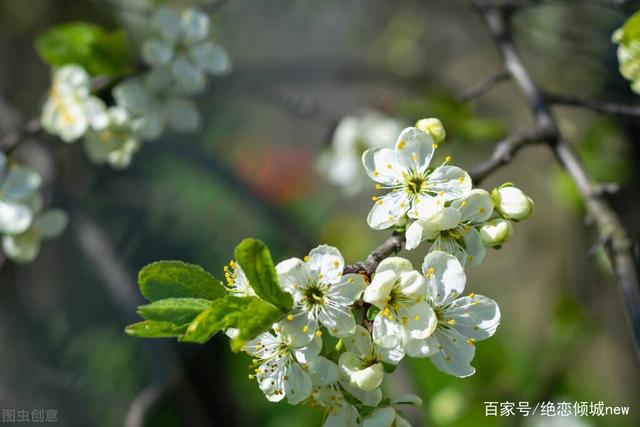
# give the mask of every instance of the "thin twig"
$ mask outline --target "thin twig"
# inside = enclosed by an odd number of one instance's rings
[[[638,288],[638,272],[633,250],[634,245],[615,211],[593,183],[575,152],[566,142],[550,109],[550,104],[530,75],[514,46],[503,11],[487,0],[474,0],[502,57],[505,66],[526,96],[533,114],[537,128],[545,130],[551,136],[547,140],[547,144],[553,151],[559,164],[566,170],[576,185],[584,201],[588,216],[593,219],[598,232],[598,238],[603,240],[615,274],[619,293],[625,308],[637,356],[640,360],[640,294]]]
[[[510,74],[506,70],[502,70],[493,74],[476,84],[471,86],[459,94],[456,98],[458,102],[469,102],[482,96],[488,92],[500,83],[510,79]]]
[[[569,95],[547,95],[548,103],[555,105],[562,105],[579,107],[588,109],[596,112],[613,115],[617,115],[627,117],[640,118],[640,105],[630,105],[618,103],[585,99]]]
[[[483,181],[486,177],[494,172],[499,168],[511,162],[515,154],[522,148],[527,145],[544,142],[549,136],[546,129],[535,128],[530,130],[526,130],[515,133],[496,143],[494,150],[488,160],[473,167],[469,172],[472,180],[476,185]]]
[[[363,274],[370,278],[373,274],[381,261],[390,256],[399,252],[402,248],[405,242],[405,238],[404,233],[399,233],[395,232],[379,246],[375,250],[370,253],[364,261],[346,265],[343,271],[344,274],[350,273]]]

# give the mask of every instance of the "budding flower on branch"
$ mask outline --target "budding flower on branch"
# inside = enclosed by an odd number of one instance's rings
[[[503,218],[517,221],[525,219],[531,215],[534,209],[534,204],[531,198],[527,196],[524,192],[508,183],[494,189],[491,194],[494,202],[495,209]]]
[[[436,144],[439,144],[445,140],[446,136],[446,132],[444,127],[442,123],[439,119],[435,118],[427,118],[419,120],[416,124],[416,127],[421,130],[430,134]]]
[[[513,227],[510,221],[499,218],[494,218],[480,227],[480,234],[483,242],[486,246],[491,247],[498,248],[508,241],[513,234]]]

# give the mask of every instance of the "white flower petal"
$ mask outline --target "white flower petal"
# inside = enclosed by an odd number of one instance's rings
[[[171,73],[177,84],[179,90],[189,94],[195,94],[201,92],[206,86],[206,79],[201,70],[197,67],[184,55],[181,55],[176,58],[171,67]]]
[[[467,338],[461,335],[454,330],[450,329],[446,330],[438,328],[435,333],[435,335],[441,347],[439,351],[431,357],[432,363],[440,370],[451,375],[458,377],[465,377],[475,374],[475,369],[470,365],[475,353],[475,346],[471,343],[467,341]]]
[[[422,270],[428,282],[428,295],[437,306],[447,301],[460,295],[464,290],[466,278],[462,265],[454,256],[441,251],[433,251],[426,256],[423,263]]]
[[[340,280],[344,266],[344,260],[339,250],[334,247],[326,245],[320,245],[310,251],[307,263],[312,276],[315,279],[319,282],[328,284],[332,283],[336,283]]]
[[[204,13],[196,9],[188,9],[183,12],[181,18],[181,25],[182,39],[186,44],[190,44],[202,41],[206,38],[209,32],[209,17]]]
[[[405,240],[406,238],[405,249],[410,250],[417,248],[423,239],[424,228],[423,224],[426,224],[422,221],[416,220],[408,226],[405,232]]]
[[[318,356],[321,352],[323,343],[321,338],[317,336],[314,336],[310,343],[303,347],[295,349],[293,352],[297,361],[301,363],[308,363],[312,359]]]
[[[26,232],[15,236],[9,235],[2,236],[2,249],[6,257],[17,263],[28,263],[33,261],[38,255],[40,248],[41,239],[39,235],[30,230]]]
[[[405,354],[405,350],[404,346],[391,347],[387,348],[379,346],[375,346],[376,352],[382,359],[386,363],[393,364],[397,364],[404,358]]]
[[[376,149],[369,149],[364,152],[362,156],[362,161],[370,178],[381,184],[392,186],[403,182],[402,174],[406,170],[396,162],[394,151],[388,148],[378,148]]]
[[[325,421],[322,427],[359,427],[358,418],[358,412],[354,406],[344,403],[337,409],[329,412]]]
[[[162,7],[157,10],[152,17],[151,22],[151,27],[165,39],[169,41],[176,41],[180,34],[181,29],[180,22],[180,16],[170,9],[166,7]]]
[[[409,208],[410,204],[407,194],[403,191],[393,191],[376,200],[368,215],[367,220],[369,226],[374,229],[379,230],[388,228],[397,223],[402,216],[406,213]]]
[[[382,313],[380,313],[374,318],[373,331],[373,340],[378,346],[389,348],[403,345],[402,341],[405,333],[403,326],[399,322],[402,320],[395,317],[390,319]]]
[[[165,106],[165,112],[167,125],[172,129],[181,132],[191,132],[196,130],[200,125],[201,119],[198,111],[193,102],[181,99],[173,98]]]
[[[42,214],[35,222],[33,227],[37,232],[41,233],[44,238],[54,238],[61,234],[65,228],[68,222],[68,215],[63,211],[59,209],[51,209]]]
[[[418,299],[423,297],[426,295],[427,287],[427,283],[424,277],[418,272],[414,270],[415,271],[404,272],[400,274],[399,288],[404,295],[414,298]]]
[[[312,386],[312,382],[308,374],[304,372],[298,363],[293,362],[288,364],[287,374],[288,378],[284,377],[284,391],[290,404],[295,405],[303,401],[311,394]]]
[[[422,173],[428,168],[434,151],[434,143],[432,137],[427,133],[414,127],[410,127],[403,130],[398,138],[395,147],[395,157],[397,162],[407,170],[413,170]]]
[[[351,311],[348,307],[334,306],[325,306],[320,312],[318,316],[320,321],[329,331],[331,335],[338,337],[347,337],[354,333],[356,325],[355,320]]]
[[[444,199],[440,197],[434,197],[425,195],[421,195],[418,200],[413,203],[412,208],[408,212],[408,217],[418,219],[425,221],[435,220],[441,213],[444,207]]]
[[[501,316],[499,307],[495,301],[481,295],[473,295],[454,300],[446,311],[444,316],[456,320],[455,329],[461,334],[467,337],[477,340],[483,340],[493,336],[500,322]]]
[[[383,380],[384,376],[384,370],[382,364],[378,363],[369,366],[363,367],[363,361],[355,354],[348,352],[341,353],[338,363],[341,370],[349,379],[351,385],[365,391],[373,391],[379,387]]]
[[[344,306],[350,306],[358,299],[366,287],[366,283],[363,277],[358,274],[347,274],[342,276],[338,282],[330,286],[327,292],[326,297],[335,303]]]
[[[173,57],[174,51],[174,44],[165,40],[152,38],[143,42],[141,49],[142,58],[146,64],[156,67],[168,65]]]
[[[468,173],[458,167],[452,166],[442,166],[437,168],[428,176],[427,181],[428,189],[441,195],[445,200],[449,201],[464,197],[471,191],[472,184]]]
[[[28,229],[32,222],[34,214],[32,210],[25,204],[0,199],[0,233],[9,234],[20,234]]]
[[[460,211],[452,207],[448,207],[443,209],[437,219],[437,225],[440,231],[447,230],[454,228],[459,224],[462,218],[462,215]]]
[[[376,270],[375,275],[387,271],[392,271],[398,276],[403,272],[408,272],[413,270],[413,267],[410,261],[404,258],[395,256],[393,257],[389,257],[380,262]]]
[[[439,351],[439,344],[437,338],[433,335],[423,339],[410,339],[407,343],[407,353],[410,357],[417,358],[422,358],[429,357],[433,355]]]
[[[483,260],[485,256],[486,250],[484,244],[480,235],[478,231],[474,228],[470,228],[464,235],[464,247],[466,254],[464,261],[466,262],[466,266],[471,266],[471,267],[479,265]]]
[[[350,336],[343,339],[344,344],[348,352],[351,352],[359,357],[363,357],[373,352],[374,349],[370,334],[363,326],[357,325],[354,333]]]
[[[17,167],[10,168],[6,177],[0,187],[0,197],[12,199],[21,199],[25,198],[38,189],[41,185],[42,180],[38,173],[28,168],[20,166],[15,166]]]
[[[365,302],[372,304],[381,309],[386,306],[387,299],[397,279],[397,276],[395,272],[391,270],[384,270],[386,271],[377,272],[373,277],[372,281],[365,289],[363,298]]]
[[[340,383],[345,390],[357,399],[366,406],[375,407],[379,404],[382,399],[382,392],[379,388],[375,390],[367,392],[360,389],[351,385],[348,380],[340,380]]]
[[[280,333],[292,347],[298,347],[306,345],[313,339],[314,335],[318,328],[317,320],[310,313],[305,311],[298,307],[290,316],[280,322]]]
[[[312,358],[307,362],[308,368],[308,373],[314,385],[321,386],[327,386],[336,383],[339,377],[338,368],[335,363],[322,356],[317,356],[319,357]]]
[[[231,61],[227,52],[225,49],[211,42],[205,42],[190,49],[188,54],[191,61],[197,65],[201,69],[213,75],[221,75],[229,73],[232,68]]]
[[[363,420],[363,424],[362,427],[391,427],[396,419],[396,413],[394,409],[390,407],[384,407],[375,409],[370,416]]]
[[[493,202],[489,193],[482,189],[474,189],[463,199],[456,200],[452,202],[451,206],[460,211],[462,221],[469,222],[473,224],[478,224],[487,221],[491,216],[493,212]]]
[[[430,336],[436,328],[438,321],[436,314],[427,302],[423,301],[401,310],[399,314],[402,316],[403,320],[406,319],[405,330],[406,334],[412,339],[424,339]]]
[[[287,292],[294,294],[299,293],[298,288],[306,288],[311,279],[311,277],[307,263],[298,258],[291,258],[278,263],[275,267],[278,277],[278,281],[281,288]]]

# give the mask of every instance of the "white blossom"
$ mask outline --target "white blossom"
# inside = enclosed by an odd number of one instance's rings
[[[398,361],[404,354],[405,343],[410,339],[423,339],[431,335],[436,325],[436,318],[435,314],[425,299],[427,286],[426,280],[419,272],[415,271],[408,260],[398,257],[391,257],[382,261],[377,268],[370,284],[366,289],[363,297],[364,301],[377,307],[379,311],[375,317],[373,325],[373,339],[376,344],[385,349],[393,349],[396,353],[395,357]]]
[[[88,156],[91,161],[96,164],[102,164],[107,163],[114,168],[119,169],[126,168],[130,163],[134,154],[139,150],[141,143],[134,130],[134,124],[131,120],[127,111],[123,108],[118,106],[110,107],[106,112],[107,120],[98,128],[87,132],[84,146]]]
[[[2,236],[2,247],[3,251],[8,258],[15,262],[22,263],[28,263],[33,261],[39,253],[42,240],[55,238],[61,234],[65,228],[68,222],[68,217],[66,213],[59,209],[50,209],[38,213],[30,227],[25,231],[19,234],[9,235]]]
[[[402,395],[390,400],[390,406],[376,408],[370,415],[363,420],[362,427],[411,427],[411,425],[406,419],[402,417],[398,407],[400,405],[410,405],[418,407],[422,406],[422,401],[418,396],[412,395]]]
[[[497,248],[507,242],[513,236],[513,227],[510,221],[499,218],[495,218],[488,221],[480,227],[479,231],[484,244],[487,246]]]
[[[417,208],[417,219],[406,228],[406,249],[415,249],[423,239],[433,241],[431,250],[441,250],[456,256],[463,265],[475,266],[481,263],[485,255],[485,248],[477,228],[491,217],[493,210],[493,203],[489,193],[481,189],[474,189],[466,197],[453,201],[451,205],[435,213],[431,210]]]
[[[35,214],[34,203],[34,198],[39,197],[38,193],[41,183],[41,178],[36,172],[24,166],[8,164],[6,156],[0,151],[0,233],[9,234],[18,234],[22,233],[28,229],[32,222]]]
[[[337,337],[345,337],[354,333],[356,325],[350,306],[359,298],[365,286],[362,276],[355,274],[349,274],[343,275],[344,260],[338,249],[325,245],[321,245],[311,251],[305,261],[293,258],[280,262],[276,267],[279,282],[281,287],[292,295],[294,300],[294,306],[293,310],[282,323],[283,334],[289,335],[294,342],[301,345],[311,340],[314,335],[320,336],[319,322],[326,327],[330,334]]]
[[[361,116],[346,116],[340,121],[333,134],[330,146],[320,159],[318,163],[318,169],[332,184],[341,188],[347,196],[357,195],[368,181],[366,174],[361,169],[361,158],[364,151],[370,148],[387,147],[392,147],[396,138],[403,128],[399,121],[375,112],[367,112]]]
[[[288,336],[281,334],[281,324],[275,324],[274,333],[266,332],[245,344],[243,350],[254,357],[254,374],[250,374],[250,378],[256,378],[260,388],[269,400],[275,402],[282,400],[286,396],[290,404],[295,405],[307,399],[311,393],[314,380],[321,386],[328,385],[336,382],[338,377],[336,365],[319,355],[323,342],[318,338],[313,340],[305,346],[294,346]]]
[[[388,148],[369,149],[363,154],[362,161],[369,176],[378,183],[375,187],[380,190],[391,190],[385,196],[373,196],[375,203],[367,218],[368,224],[375,229],[382,229],[390,227],[399,222],[406,215],[412,218],[431,216],[443,208],[445,203],[466,196],[471,189],[471,180],[467,172],[457,167],[445,165],[450,160],[449,156],[442,165],[434,169],[428,168],[437,145],[430,134],[412,126],[402,131],[395,145],[395,151]]]
[[[397,364],[404,355],[404,351],[394,348],[390,349],[378,348],[374,344],[368,331],[360,325],[358,325],[354,334],[349,337],[343,339],[347,351],[341,354],[338,363],[341,370],[349,380],[351,385],[365,391],[372,391],[378,388],[382,383],[384,376],[384,371],[383,362]]]
[[[43,128],[48,132],[58,136],[65,142],[74,142],[86,133],[90,127],[98,127],[106,121],[105,112],[106,107],[103,102],[90,94],[90,76],[83,68],[77,65],[66,65],[54,71],[52,85],[47,99],[43,107],[41,120]]]
[[[476,370],[469,364],[475,355],[475,342],[490,337],[494,334],[500,322],[500,310],[495,301],[483,296],[472,293],[464,297],[459,297],[464,290],[466,278],[462,265],[456,257],[441,251],[433,251],[425,257],[422,270],[428,282],[427,301],[434,311],[437,318],[437,325],[432,335],[424,339],[411,339],[407,345],[407,354],[412,357],[430,357],[435,366],[443,372],[459,377],[471,376]]]
[[[144,139],[157,139],[167,127],[178,132],[188,132],[196,130],[200,124],[200,115],[194,104],[183,96],[176,94],[172,87],[170,72],[163,68],[154,70],[141,77],[136,77],[125,80],[113,88],[113,94],[117,105],[126,109],[134,122],[134,130]]]
[[[526,195],[523,191],[509,184],[507,184],[493,190],[491,194],[492,195],[496,210],[503,218],[517,221],[525,219],[530,216],[534,209],[534,204],[531,198]]]
[[[416,123],[416,127],[430,134],[436,144],[439,144],[445,140],[446,136],[446,132],[444,127],[442,123],[439,119],[435,118],[426,118],[420,120]]]
[[[254,296],[256,295],[254,290],[251,286],[240,264],[232,260],[229,265],[224,267],[224,271],[227,284],[227,288],[230,294],[241,297]]]
[[[145,41],[142,46],[142,56],[146,63],[153,67],[164,67],[169,71],[179,90],[185,93],[197,93],[204,89],[206,82],[205,74],[220,75],[228,73],[231,69],[231,62],[225,49],[209,40],[209,17],[204,13],[196,9],[186,9],[180,14],[168,8],[164,7],[157,10],[151,20],[151,26],[154,32],[153,36]]]

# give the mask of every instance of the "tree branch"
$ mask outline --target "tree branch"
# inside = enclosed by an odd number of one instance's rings
[[[547,95],[548,103],[555,105],[559,105],[572,106],[584,108],[597,112],[606,114],[623,116],[624,117],[640,118],[640,105],[630,105],[618,103],[585,99],[569,95]]]
[[[575,152],[566,142],[549,107],[549,102],[533,80],[516,50],[506,25],[505,15],[501,9],[496,7],[488,0],[474,0],[502,57],[504,65],[526,96],[535,119],[536,127],[547,132],[550,136],[546,141],[548,146],[552,149],[558,162],[568,173],[576,185],[585,203],[586,210],[596,227],[600,238],[607,242],[606,247],[617,281],[618,290],[625,308],[628,322],[630,327],[637,356],[640,360],[640,294],[638,290],[638,272],[633,250],[633,243],[615,211],[593,183]]]
[[[468,102],[480,97],[492,89],[500,83],[508,80],[511,76],[506,70],[502,70],[493,74],[481,81],[471,86],[459,94],[456,98],[457,101],[462,102]]]
[[[501,167],[511,162],[515,154],[522,148],[527,145],[544,142],[549,137],[548,132],[544,129],[535,128],[530,130],[524,130],[516,133],[496,143],[494,150],[489,159],[484,162],[477,165],[469,171],[472,181],[477,185],[487,177]]]
[[[390,256],[399,252],[402,248],[405,242],[405,238],[404,233],[400,233],[394,231],[392,235],[368,255],[365,261],[359,262],[352,264],[346,265],[343,271],[344,274],[352,273],[365,275],[370,278],[373,274],[381,261]]]

